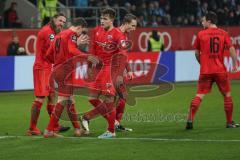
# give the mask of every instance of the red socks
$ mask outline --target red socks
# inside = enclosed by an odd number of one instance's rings
[[[112,132],[113,134],[115,131],[115,123],[116,113],[115,104],[113,103],[106,103],[107,107],[111,109],[112,111],[108,113],[107,119],[108,125],[108,131]]]
[[[47,104],[47,111],[49,115],[50,117],[53,110],[55,105],[51,104]]]
[[[108,108],[106,104],[102,102],[102,103],[97,106],[99,107],[96,107],[91,110],[90,111],[85,113],[84,115],[84,119],[89,120],[90,120],[96,117],[100,114],[103,116],[107,116],[105,115],[109,113],[112,111],[112,108]]]
[[[92,99],[88,101],[95,107],[95,108],[101,104],[102,102],[98,99]]]
[[[232,123],[232,117],[233,109],[233,105],[232,98],[230,97],[224,97],[224,107],[227,123]],[[191,103],[190,109],[188,117],[188,121],[193,121],[196,113],[198,109],[201,102],[201,98],[196,96],[197,97],[194,97]]]
[[[41,107],[42,107],[42,103],[38,101],[34,101],[32,105],[31,112],[30,128],[31,129],[37,128],[36,127],[39,116]]]
[[[196,113],[199,107],[201,102],[201,98],[197,96],[193,98],[191,104],[189,113],[188,117],[188,121],[193,121]]]
[[[116,120],[120,123],[121,120],[125,109],[125,106],[126,100],[125,100],[121,98],[122,99],[119,99],[118,105],[116,109]]]
[[[96,108],[97,106],[98,108],[101,103],[102,103],[101,100],[97,99],[92,99],[88,101]],[[108,114],[102,116],[106,119],[107,119]]]
[[[76,129],[80,129],[80,125],[78,119],[77,110],[76,112],[75,104],[71,104],[70,107],[68,104],[67,111],[68,115],[74,128]]]
[[[58,122],[64,108],[64,107],[61,103],[57,103],[51,115],[51,117],[48,125],[47,128],[48,131],[53,131],[54,129],[54,127]]]
[[[115,129],[114,122],[115,124],[116,112],[114,103],[103,103],[99,100],[95,99],[96,100],[90,100],[90,103],[94,105],[96,107],[94,108],[90,111],[84,114],[84,119],[89,120],[90,120],[96,117],[100,114],[108,121],[108,129],[110,132],[114,132]]]
[[[232,117],[233,109],[233,105],[232,98],[230,97],[224,97],[224,107],[226,118],[228,124],[232,123]]]

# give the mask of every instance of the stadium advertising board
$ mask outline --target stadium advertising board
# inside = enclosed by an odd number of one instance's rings
[[[198,79],[199,71],[199,65],[194,56],[194,51],[177,51],[175,52],[169,52],[155,53],[149,52],[145,53],[137,52],[130,53],[129,56],[128,61],[132,70],[134,74],[134,80],[126,82],[129,84],[141,85],[142,84],[156,84],[160,83],[164,81],[171,82],[175,82],[194,81]],[[34,60],[34,56],[18,56],[12,57],[0,56],[0,91],[13,90],[20,90],[33,89],[33,83],[32,68]],[[86,58],[76,61],[75,61],[72,73],[73,84],[79,87],[87,87],[91,85],[94,81],[89,81],[87,76],[88,68]],[[230,71],[232,67],[232,59],[228,56],[224,56],[224,62],[228,71]],[[229,73],[231,79],[240,79],[240,72],[235,73]],[[240,63],[240,51],[237,49],[238,60],[239,65]]]
[[[197,27],[181,27],[177,28],[173,27],[169,27],[167,28],[164,27],[160,28],[139,28],[134,32],[131,34],[131,38],[133,41],[133,51],[137,51],[146,52],[147,50],[147,43],[148,39],[151,34],[152,30],[157,30],[164,39],[165,47],[165,51],[188,50],[193,50],[192,46],[196,38],[196,34],[203,28]],[[236,48],[240,48],[240,28],[238,27],[225,27],[222,29],[225,29],[229,34],[231,38],[232,42]]]
[[[176,79],[175,77],[175,82],[188,81],[193,81],[198,80],[200,66],[196,60],[194,51],[176,51],[175,54],[176,56],[175,61],[175,65],[176,75],[175,73]],[[225,55],[224,58],[224,63],[229,74],[230,79],[239,79],[240,77],[240,72],[235,73],[232,73],[230,72],[233,66],[232,64],[232,60],[229,55]],[[240,66],[240,50],[237,50],[238,63]],[[240,71],[240,67],[237,69]]]
[[[197,27],[186,27],[182,28],[170,27],[167,28],[164,27],[160,28],[154,28],[154,30],[158,30],[159,32],[163,37],[165,42],[165,51],[188,50],[193,50],[192,45],[195,39],[196,39],[196,34],[203,28]],[[33,54],[35,53],[36,43],[36,39],[38,30],[36,29],[18,29],[16,30],[0,30],[0,37],[4,37],[4,41],[0,41],[1,50],[0,55],[6,55],[7,53],[7,47],[8,45],[11,41],[13,35],[15,34],[19,37],[20,45],[23,46],[28,54]],[[132,51],[137,52],[146,52],[147,50],[147,41],[152,32],[153,28],[138,28],[135,32],[131,33],[130,38],[133,42],[133,44]],[[232,41],[236,48],[240,48],[240,27],[225,27],[224,29],[228,31]]]
[[[5,91],[14,90],[14,77],[15,79],[14,74],[14,56],[8,56],[10,57],[3,56],[5,57],[0,57],[0,91]]]
[[[17,56],[15,57],[14,72],[14,89],[16,90],[20,90],[33,89],[33,69],[33,65],[35,57],[33,56]]]

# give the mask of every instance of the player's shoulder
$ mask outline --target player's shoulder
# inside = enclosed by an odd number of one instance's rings
[[[53,30],[51,29],[50,25],[46,25],[44,26],[40,29],[38,33],[38,37],[46,37],[46,34],[48,36],[53,35],[54,37],[55,34]]]
[[[198,36],[199,36],[206,33],[207,31],[208,33],[207,29],[204,29],[198,32]]]
[[[71,29],[67,29],[61,32],[61,37],[64,39],[69,39],[73,41],[74,42],[78,41],[77,40],[77,34],[73,31]]]
[[[228,35],[228,32],[223,29],[219,28],[218,27],[218,31],[225,35]]]
[[[54,32],[50,25],[46,25],[42,27],[39,32],[44,33],[54,33]]]
[[[37,35],[38,38],[43,39],[50,38],[50,42],[51,41],[54,39],[55,35],[54,31],[53,31],[49,25],[46,25],[40,29]]]
[[[97,27],[93,28],[93,31],[97,32],[98,31],[103,30],[103,27],[101,26],[95,26]]]
[[[114,32],[120,34],[122,34],[122,30],[121,32],[120,28],[115,27],[111,30]]]
[[[67,30],[62,30],[64,31],[60,32],[61,37],[68,36],[70,36],[76,34],[75,32],[74,32],[70,29],[65,29]]]
[[[118,28],[114,27],[111,31],[112,34],[116,37],[125,37],[125,34]]]

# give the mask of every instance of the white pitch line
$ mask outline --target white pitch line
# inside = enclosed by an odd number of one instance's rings
[[[137,138],[131,137],[121,137],[119,138],[113,138],[103,139],[106,140],[135,140],[152,141],[164,141],[181,142],[240,142],[240,139],[232,139],[227,140],[227,139],[222,140],[216,139],[189,139],[185,138],[181,139],[169,138],[147,138],[141,137]],[[25,136],[0,136],[0,140],[3,139],[14,139],[12,138],[21,139],[45,139],[44,137],[40,136],[31,136],[33,137]],[[99,140],[99,138],[95,137],[65,137],[61,138],[57,138],[60,139],[67,139],[84,140]]]

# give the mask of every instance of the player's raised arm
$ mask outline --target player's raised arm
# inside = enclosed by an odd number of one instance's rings
[[[73,22],[71,27],[69,29],[73,31],[72,35],[69,37],[68,42],[68,50],[70,54],[74,56],[82,54],[82,52],[78,49],[78,45],[84,45],[89,43],[89,39],[88,35],[86,35],[87,26],[87,22],[82,18],[78,18],[80,19],[77,19]]]
[[[75,55],[75,56],[80,54],[84,54],[78,49],[78,43],[79,45],[82,44],[88,44],[89,40],[88,36],[86,35],[81,35],[78,37],[75,35],[73,35],[73,37],[72,35],[68,41],[68,48],[69,52],[71,55]]]

